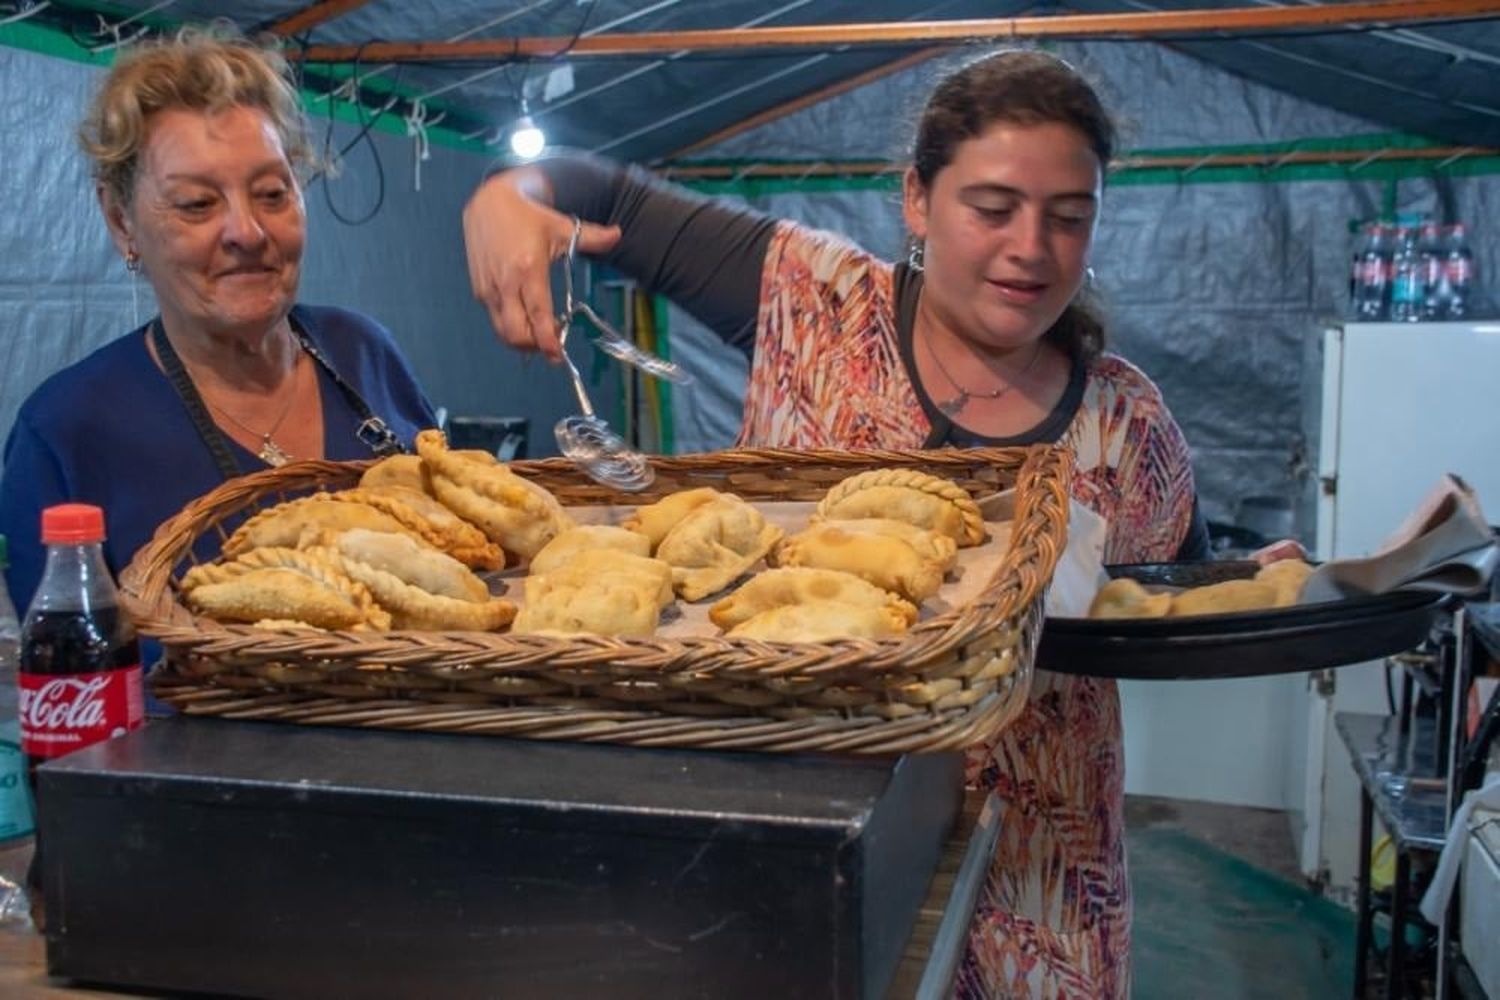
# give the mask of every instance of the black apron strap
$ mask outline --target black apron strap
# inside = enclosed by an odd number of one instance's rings
[[[221,474],[226,480],[240,476],[244,471],[236,461],[225,437],[210,416],[202,398],[185,369],[184,365],[167,338],[160,321],[152,321],[150,328],[151,340],[166,376],[184,405],[195,428],[209,450]]]
[[[360,421],[355,435],[379,458],[408,451],[398,437],[382,419],[374,414],[359,392],[342,377],[301,328],[294,324],[293,328],[303,350],[320,366],[343,396]]]

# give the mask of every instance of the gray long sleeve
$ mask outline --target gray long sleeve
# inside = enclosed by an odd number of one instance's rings
[[[595,223],[620,226],[623,238],[604,261],[642,284],[646,290],[667,296],[717,333],[728,344],[750,356],[753,352],[763,264],[776,221],[758,212],[709,199],[657,179],[644,170],[596,157],[570,156],[547,159],[537,164],[550,182],[556,210]]]

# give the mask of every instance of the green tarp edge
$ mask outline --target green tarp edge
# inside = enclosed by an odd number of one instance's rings
[[[65,32],[46,26],[23,21],[0,26],[0,45],[94,66],[108,66],[113,62],[114,50],[93,52],[79,44]],[[304,89],[299,94],[314,130],[321,123],[327,123],[331,104],[335,120],[363,128],[370,122],[371,109],[358,109],[347,100],[329,100],[326,95]],[[455,131],[437,125],[426,128],[430,144],[493,156],[493,151],[476,139],[467,139]],[[404,117],[385,112],[370,125],[371,130],[399,136],[407,135]],[[369,90],[411,97],[404,90],[377,78],[367,84]],[[337,80],[344,80],[352,71],[352,65],[338,64],[319,68]],[[440,106],[430,106],[433,114],[442,110]]]

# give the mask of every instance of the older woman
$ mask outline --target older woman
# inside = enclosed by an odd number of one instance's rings
[[[81,130],[82,145],[93,162],[97,194],[111,237],[128,270],[144,275],[155,291],[161,315],[45,381],[22,406],[6,446],[0,492],[0,530],[10,539],[9,589],[21,610],[29,603],[43,566],[38,527],[42,508],[69,499],[99,504],[107,513],[106,558],[116,572],[164,519],[224,479],[296,458],[352,459],[392,450],[435,421],[431,408],[388,332],[370,319],[348,311],[295,304],[307,226],[298,171],[310,158],[302,116],[282,58],[238,40],[186,34],[124,54],[104,80]]]
[[[574,214],[585,220],[580,245],[680,302],[752,359],[740,441],[750,445],[856,449],[1062,441],[1077,454],[1074,494],[1109,521],[1106,557],[1114,563],[1200,557],[1207,549],[1187,446],[1155,386],[1141,371],[1103,349],[1103,329],[1080,303],[1114,131],[1095,93],[1069,66],[1045,54],[1012,52],[981,59],[943,79],[926,103],[905,183],[904,217],[926,263],[887,263],[834,236],[711,202],[599,160],[562,159],[495,175],[473,196],[464,217],[471,278],[504,340],[520,348],[559,352],[545,268],[568,244]],[[1129,987],[1129,895],[1123,845],[1123,754],[1115,682],[1043,674],[1018,722],[970,752],[970,781],[999,791],[1010,808],[958,985],[964,996],[1125,997]]]

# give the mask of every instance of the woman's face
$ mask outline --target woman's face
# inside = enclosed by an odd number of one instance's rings
[[[119,207],[107,192],[101,195],[110,227],[122,252],[137,251],[166,318],[198,333],[252,337],[266,333],[283,319],[295,300],[305,235],[305,214],[301,191],[279,136],[266,114],[248,107],[236,106],[210,114],[181,109],[164,110],[149,118],[131,205]]]
[[[1102,166],[1082,132],[1057,122],[1032,125],[997,122],[979,135],[960,143],[951,162],[936,174],[929,190],[908,170],[904,187],[904,216],[910,230],[925,246],[924,300],[948,329],[985,347],[1007,351],[1040,338],[1058,318],[1082,285],[1101,195]]]

